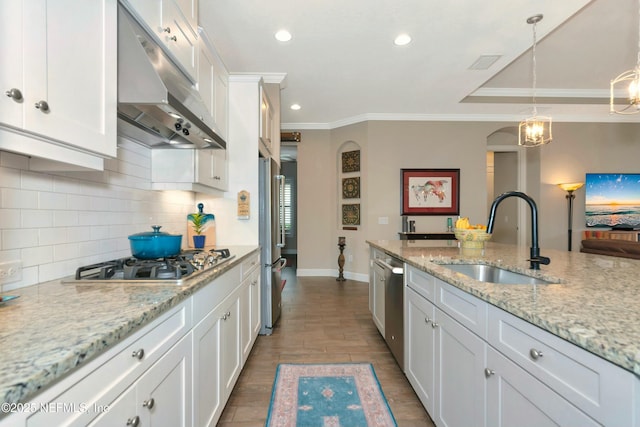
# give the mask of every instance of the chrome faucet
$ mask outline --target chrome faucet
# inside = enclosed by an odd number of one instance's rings
[[[551,260],[547,257],[540,256],[540,250],[538,244],[537,207],[534,200],[523,192],[509,191],[498,196],[493,202],[491,207],[489,221],[487,227],[487,233],[491,234],[493,230],[496,210],[498,205],[505,199],[511,197],[519,197],[527,202],[531,209],[531,243],[532,245],[530,251],[530,268],[536,270],[540,270],[540,264],[548,265]]]

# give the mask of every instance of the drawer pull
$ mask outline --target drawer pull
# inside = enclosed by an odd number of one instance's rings
[[[40,110],[40,111],[44,113],[48,113],[50,111],[49,106],[47,102],[43,100],[39,101],[40,102],[35,103],[35,108]]]
[[[15,101],[18,102],[22,101],[23,98],[20,90],[16,88],[12,88],[4,93]]]
[[[129,426],[136,427],[139,425],[140,421],[140,420],[139,416],[136,415],[135,417],[131,418],[128,419],[126,425]]]
[[[144,407],[149,408],[147,409],[151,409],[154,407],[155,403],[154,397],[149,399],[144,401],[142,405]]]
[[[542,351],[537,350],[533,348],[531,348],[529,353],[530,355],[533,360],[537,360],[542,357],[543,357],[543,355]]]
[[[495,371],[489,368],[485,368],[484,371],[485,377],[488,378],[495,374]]]
[[[132,353],[132,357],[139,359],[137,360],[142,360],[144,356],[144,349],[142,348],[138,350],[137,350]]]

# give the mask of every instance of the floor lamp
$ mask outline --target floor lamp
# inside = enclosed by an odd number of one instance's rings
[[[567,192],[566,198],[568,202],[568,251],[572,251],[572,229],[573,207],[573,201],[575,198],[574,192],[580,188],[585,184],[581,182],[575,183],[564,183],[558,184],[559,187]]]

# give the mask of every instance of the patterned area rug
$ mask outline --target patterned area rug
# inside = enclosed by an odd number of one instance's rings
[[[345,364],[280,364],[277,368],[269,411],[265,427],[392,427],[397,425],[382,391],[372,365],[368,363],[347,363]]]

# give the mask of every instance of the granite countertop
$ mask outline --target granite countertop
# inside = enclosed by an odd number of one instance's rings
[[[241,261],[258,250],[258,246],[230,246],[230,251],[236,257],[217,268],[203,273],[180,285],[170,284],[91,283],[63,283],[59,280],[14,290],[9,293],[20,297],[0,305],[0,393],[3,403],[25,402],[41,389],[108,349],[182,301],[223,273],[238,265]]]
[[[463,249],[457,247],[457,242],[411,241],[378,240],[367,243],[475,296],[640,376],[640,260],[546,249],[541,249],[541,255],[549,257],[552,262],[548,265],[542,265],[539,271],[529,270],[529,248],[488,242],[485,249]],[[553,283],[541,285],[513,285],[484,283],[459,274],[439,265],[448,262],[459,263],[478,262],[498,266],[544,279]]]

